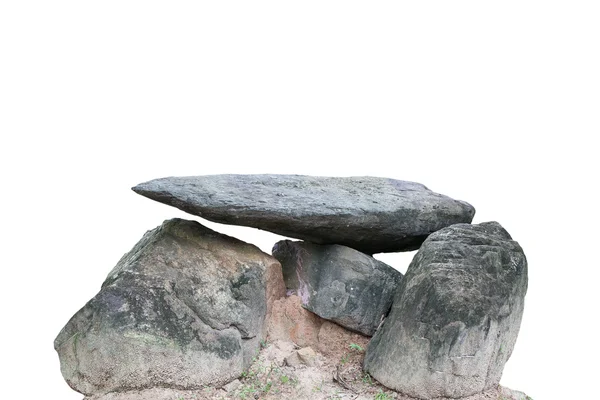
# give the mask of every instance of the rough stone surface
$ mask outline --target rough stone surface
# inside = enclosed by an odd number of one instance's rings
[[[469,396],[497,386],[505,364],[511,354],[519,330],[527,287],[527,261],[521,248],[497,222],[490,222],[477,225],[459,224],[441,230],[429,236],[411,263],[401,284],[388,317],[369,343],[364,363],[365,370],[381,383],[406,395],[426,399],[446,396],[456,398]]]
[[[280,263],[254,246],[215,232],[195,222],[174,219],[147,233],[129,253],[125,254],[103,283],[101,291],[70,320],[55,340],[55,346],[60,358],[62,374],[71,388],[87,395],[121,391],[149,389],[155,387],[178,389],[196,389],[208,384],[219,386],[238,377],[250,364],[266,334],[266,318],[273,301],[284,295]]]
[[[498,388],[501,394],[501,399],[520,400],[533,400],[533,399],[524,393],[522,392],[499,386],[501,387]]]
[[[310,347],[329,357],[338,359],[348,352],[350,343],[357,344],[364,348],[368,342],[369,338],[357,333],[352,332],[332,322],[325,320],[303,308],[300,298],[294,295],[277,300],[273,303],[273,311],[268,324],[268,341],[290,341],[301,347]]]
[[[402,274],[388,265],[354,249],[339,245],[323,245],[285,240],[275,244],[272,253],[282,264],[284,280],[289,294],[293,293],[299,296],[305,308],[325,319],[331,320],[347,328],[369,336],[373,335],[390,308],[395,291],[402,278]]]
[[[300,349],[296,352],[299,358],[302,362],[304,364],[310,366],[314,366],[316,365],[317,355],[312,348],[308,347]]]
[[[418,249],[420,245],[429,234],[452,224],[471,222],[475,212],[471,205],[431,191],[422,184],[385,178],[367,177],[321,177],[294,175],[213,175],[207,176],[162,178],[139,184],[133,188],[135,192],[152,199],[215,222],[254,227],[286,236],[323,244],[339,244],[351,247],[368,254],[412,250]]]
[[[334,382],[330,383],[331,372],[317,377],[323,380],[321,381],[312,376],[308,379],[304,378],[304,374],[296,373],[302,380],[296,385],[287,385],[288,392],[284,394],[272,390],[267,394],[261,394],[258,398],[262,400],[278,400],[282,399],[305,400],[329,400],[333,399],[354,400],[370,400],[381,398],[381,393],[374,391],[357,394],[338,385]],[[185,391],[169,389],[158,389],[112,393],[101,396],[87,397],[83,400],[178,400],[183,399],[208,400],[241,399],[239,392],[228,393],[223,390]],[[532,400],[532,398],[520,392],[511,390],[500,386],[475,395],[463,398],[459,400]],[[388,399],[401,400],[416,400],[414,398],[391,392],[384,392]],[[458,400],[451,398],[437,398],[432,400]],[[321,382],[327,382],[324,386]],[[246,398],[254,398],[246,396]]]
[[[242,384],[239,379],[235,379],[235,380],[223,386],[223,390],[224,390],[227,392],[233,392],[237,390]]]
[[[231,391],[226,391],[220,388],[206,387],[201,390],[190,391],[156,388],[138,391],[114,392],[106,395],[86,397],[86,400],[203,400],[245,399],[276,400],[286,399],[295,400],[369,400],[378,399],[415,400],[415,398],[402,395],[382,386],[363,372],[361,366],[363,353],[353,350],[346,354],[343,359],[327,357],[317,354],[320,363],[313,367],[302,364],[292,367],[279,362],[296,352],[294,344],[285,345],[281,342],[273,342],[262,349],[255,362],[248,371],[247,375],[239,380],[239,386]],[[522,393],[498,387],[474,395],[462,398],[459,400],[532,400]],[[437,398],[432,400],[458,400],[450,398]]]
[[[313,349],[309,347],[305,347],[296,351],[294,351],[285,358],[285,365],[293,367],[296,367],[301,365],[305,365],[310,367],[314,367],[320,365],[317,353]]]
[[[276,341],[269,342],[265,349],[262,353],[265,359],[273,365],[279,367],[286,365],[286,358],[295,352],[298,346],[292,342],[279,340],[274,340]]]
[[[285,361],[284,365],[292,367],[297,367],[301,365],[302,363],[296,351],[295,351],[289,355],[285,358]]]

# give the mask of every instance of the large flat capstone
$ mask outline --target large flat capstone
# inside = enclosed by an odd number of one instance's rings
[[[519,330],[527,287],[527,262],[522,249],[498,223],[490,222],[476,225],[460,224],[443,229],[429,236],[413,260],[399,288],[388,317],[369,343],[364,362],[364,369],[381,383],[404,394],[422,399],[443,397],[458,398],[469,396],[497,387],[505,365],[512,352]]]
[[[170,388],[186,390],[199,389],[206,385],[218,386],[237,378],[250,364],[266,334],[266,319],[273,301],[285,295],[280,263],[252,245],[215,232],[193,221],[173,219],[146,233],[130,252],[125,254],[108,276],[99,293],[74,315],[57,337],[54,344],[59,356],[63,377],[73,389],[87,395],[98,395],[118,391]]]
[[[413,250],[418,248],[428,235],[447,226],[458,223],[471,223],[475,212],[471,205],[434,192],[419,183],[376,177],[322,177],[295,175],[210,175],[204,176],[162,178],[139,184],[132,189],[137,193],[214,222],[253,227],[319,244],[341,244],[369,254]]]

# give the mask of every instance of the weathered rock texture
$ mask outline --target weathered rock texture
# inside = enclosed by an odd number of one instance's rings
[[[293,293],[299,296],[304,307],[323,318],[333,321],[347,328],[369,336],[373,335],[390,308],[395,291],[402,278],[402,274],[388,265],[354,249],[339,245],[321,245],[305,242],[297,242],[285,240],[275,244],[272,253],[282,264],[284,280],[289,293]]]
[[[345,245],[369,254],[417,249],[429,234],[452,224],[471,222],[475,212],[471,205],[431,191],[419,183],[384,178],[366,177],[319,177],[295,175],[214,175],[213,176],[175,177],[158,179],[137,185],[133,190],[141,195],[215,222],[254,227],[286,236],[321,244],[338,244]]]
[[[280,263],[254,246],[210,230],[195,222],[175,219],[145,234],[132,250],[123,257],[107,277],[100,292],[69,321],[55,340],[55,348],[59,354],[63,376],[72,388],[87,395],[152,388],[195,389],[207,384],[218,386],[238,377],[251,362],[266,334],[266,316],[273,301],[284,295]]]
[[[277,300],[273,304],[273,310],[268,325],[268,341],[291,341],[300,347],[311,347],[332,358],[338,360],[347,353],[349,344],[354,343],[364,348],[368,342],[368,338],[357,333],[351,332],[336,324],[321,318],[302,307],[301,299],[295,295]]]
[[[364,363],[365,370],[384,385],[411,396],[426,399],[445,396],[455,398],[468,396],[497,386],[505,363],[511,354],[519,330],[527,285],[527,262],[522,249],[498,223],[490,222],[477,225],[459,224],[441,230],[429,236],[411,263],[401,284],[389,315],[369,344]]]
[[[260,393],[259,400],[279,400],[283,399],[298,400],[327,400],[336,399],[371,400],[381,398],[380,386],[361,382],[364,376],[358,375],[353,383],[354,388],[358,386],[359,394],[356,393],[357,389],[349,390],[331,381],[332,372],[326,368],[316,369],[300,368],[296,374],[299,379],[292,384],[278,385],[279,380],[274,373],[270,375],[268,382],[275,381],[276,389],[272,389],[267,393]],[[119,392],[103,395],[87,397],[83,400],[179,400],[183,399],[204,400],[217,400],[234,399],[238,400],[242,398],[240,389],[229,393],[223,389],[209,388],[202,390],[188,391],[172,389],[153,388],[148,390]],[[459,400],[533,400],[523,393],[502,387],[497,387]],[[384,392],[389,399],[402,400],[416,400],[414,398],[394,393]],[[248,387],[252,388],[251,383],[240,387],[248,392]],[[457,400],[450,398],[438,398],[434,400]],[[286,373],[289,369],[273,368]],[[244,393],[245,398],[255,398]],[[270,362],[263,359],[259,361],[263,363]],[[359,366],[355,366],[356,371],[360,371]],[[339,365],[339,359],[335,362]],[[316,370],[317,374],[311,372]]]

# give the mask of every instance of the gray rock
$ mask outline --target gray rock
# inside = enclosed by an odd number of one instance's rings
[[[294,351],[294,352],[286,357],[284,361],[285,361],[284,365],[291,367],[297,367],[303,364],[299,357],[296,351]]]
[[[124,255],[102,285],[101,291],[70,319],[53,343],[59,355],[63,377],[73,389],[87,395],[160,387],[186,390],[200,388],[206,384],[221,385],[238,377],[250,364],[266,334],[266,319],[273,301],[285,294],[280,263],[254,246],[215,232],[195,222],[173,219],[146,233],[130,252]]]
[[[192,391],[166,388],[151,388],[147,389],[129,391],[111,392],[111,393],[87,396],[82,400],[157,400],[206,399],[206,393],[202,390],[196,390]],[[223,389],[222,393],[227,396],[227,393]]]
[[[323,318],[333,321],[344,327],[368,336],[372,336],[390,308],[395,291],[402,278],[402,274],[386,264],[349,247],[338,245],[323,245],[285,240],[275,244],[272,253],[282,264],[284,279],[289,294],[296,294],[301,298],[303,307]]]
[[[240,380],[239,379],[235,379],[235,380],[223,386],[223,390],[224,390],[229,393],[234,392],[242,386],[242,384]]]
[[[311,367],[318,366],[319,363],[317,354],[311,347],[306,347],[293,352],[285,358],[285,365],[292,367],[297,367],[301,365],[305,365]]]
[[[304,348],[300,349],[296,352],[299,358],[302,362],[304,364],[308,366],[315,366],[317,363],[317,355],[313,349],[309,347]]]
[[[522,249],[497,222],[489,222],[477,225],[459,224],[441,230],[429,236],[413,260],[399,288],[389,315],[368,346],[364,362],[364,369],[385,386],[417,398],[464,397],[498,386],[504,366],[510,356],[519,331],[527,285],[527,262]]]
[[[431,191],[419,183],[372,177],[321,177],[294,175],[213,175],[207,176],[161,178],[137,185],[133,190],[142,195],[214,222],[258,228],[286,236],[321,244],[339,244],[348,246],[369,254],[402,251],[418,249],[420,245],[429,234],[452,224],[471,222],[475,212],[471,205]]]
[[[504,387],[499,386],[499,389],[501,396],[500,400],[533,400],[533,399],[524,393],[519,391],[514,390]]]

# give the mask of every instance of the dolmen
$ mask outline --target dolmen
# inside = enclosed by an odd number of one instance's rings
[[[206,176],[161,178],[134,186],[134,192],[213,222],[258,228],[294,239],[276,242],[270,256],[253,245],[216,232],[193,220],[173,219],[146,233],[109,273],[98,294],[71,318],[55,340],[63,377],[73,389],[95,399],[112,393],[159,388],[194,390],[208,386],[221,387],[238,378],[247,370],[266,339],[273,304],[286,296],[297,296],[307,312],[371,339],[365,352],[364,371],[387,387],[414,398],[467,397],[497,386],[518,335],[527,287],[527,262],[522,249],[498,222],[471,224],[476,210],[469,204],[432,191],[420,183],[373,177],[320,177],[296,175],[214,175]],[[405,275],[373,257],[375,253],[417,250]]]

